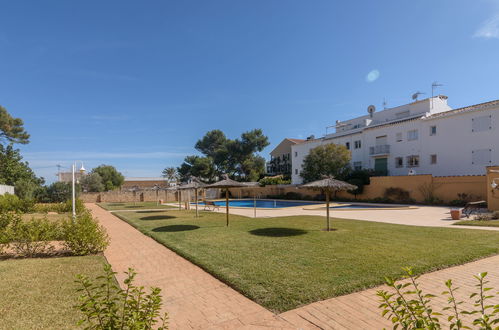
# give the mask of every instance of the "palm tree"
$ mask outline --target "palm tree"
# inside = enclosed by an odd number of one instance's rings
[[[163,177],[167,179],[168,182],[177,182],[179,177],[177,169],[174,167],[166,167],[162,172]]]

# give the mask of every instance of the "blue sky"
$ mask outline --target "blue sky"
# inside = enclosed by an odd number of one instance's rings
[[[37,173],[52,182],[55,178],[56,163],[68,168],[73,160],[82,160],[88,169],[103,163],[114,165],[127,176],[159,176],[165,166],[178,166],[186,155],[194,153],[193,145],[208,129],[222,129],[232,139],[249,129],[262,128],[272,143],[264,152],[264,156],[285,137],[303,138],[311,134],[323,135],[326,127],[335,121],[364,114],[369,103],[381,107],[384,98],[389,107],[409,103],[411,94],[418,90],[430,94],[432,81],[444,83],[439,92],[448,95],[452,108],[498,99],[499,73],[499,1],[484,0],[354,1],[233,0],[137,1],[0,1],[0,103],[14,115],[23,118],[32,143],[21,147],[23,154]]]

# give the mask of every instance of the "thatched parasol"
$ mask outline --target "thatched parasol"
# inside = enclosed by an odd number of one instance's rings
[[[340,180],[337,180],[330,176],[328,176],[321,180],[314,181],[306,184],[301,185],[300,188],[309,188],[323,191],[326,195],[327,224],[327,231],[330,231],[330,217],[329,213],[330,213],[329,207],[330,197],[331,192],[351,190],[357,189],[357,186],[348,183]]]
[[[198,217],[199,216],[198,211],[198,189],[203,189],[207,185],[203,183],[196,177],[194,176],[190,176],[189,183],[187,183],[178,187],[179,190],[187,190],[194,189],[196,198],[196,217]]]
[[[225,193],[226,199],[226,224],[228,227],[229,223],[229,188],[236,188],[247,187],[248,185],[230,179],[227,174],[221,175],[224,179],[213,184],[206,186],[206,188],[216,188],[225,189],[226,195]]]

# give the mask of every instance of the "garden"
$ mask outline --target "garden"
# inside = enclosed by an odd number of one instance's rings
[[[230,227],[225,227],[225,215],[218,213],[201,212],[201,217],[196,218],[194,211],[162,210],[138,210],[114,213],[119,217],[147,235],[199,266],[256,302],[275,312],[283,312],[313,302],[349,293],[382,284],[386,276],[398,278],[404,274],[401,267],[412,265],[415,275],[460,264],[499,253],[499,233],[459,229],[408,226],[353,220],[333,219],[332,223],[335,230],[331,232],[322,231],[324,218],[315,216],[299,216],[272,218],[253,218],[231,215]]]

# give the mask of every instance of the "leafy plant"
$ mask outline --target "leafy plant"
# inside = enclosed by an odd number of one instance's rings
[[[487,273],[480,273],[473,277],[479,282],[475,285],[477,292],[470,294],[470,299],[474,299],[474,310],[461,310],[460,305],[464,302],[456,300],[456,291],[460,289],[454,287],[452,280],[447,280],[445,283],[447,290],[442,292],[442,295],[446,296],[448,305],[442,309],[442,312],[436,312],[431,305],[432,299],[437,297],[435,295],[423,293],[419,286],[418,280],[419,276],[415,276],[412,268],[403,268],[405,274],[403,282],[397,282],[393,279],[387,277],[384,282],[395,291],[391,292],[383,290],[377,290],[377,296],[381,298],[381,303],[378,308],[382,309],[382,316],[391,320],[394,329],[400,327],[403,329],[441,329],[441,323],[439,317],[445,315],[442,313],[448,313],[446,318],[449,323],[449,329],[471,329],[465,323],[462,316],[471,315],[476,315],[476,318],[471,321],[473,326],[477,326],[481,329],[497,329],[496,325],[499,323],[499,305],[490,304],[489,301],[495,297],[491,292],[492,288],[487,287],[488,281],[485,280]]]
[[[160,317],[160,312],[162,304],[161,289],[155,287],[151,288],[150,293],[146,293],[143,287],[134,286],[135,277],[137,273],[131,268],[126,273],[126,279],[124,280],[125,288],[121,289],[117,284],[114,276],[116,273],[112,271],[110,265],[105,265],[104,270],[105,274],[96,278],[95,283],[90,280],[87,276],[77,275],[77,282],[80,286],[77,291],[80,293],[79,299],[79,303],[76,307],[85,315],[84,319],[80,320],[78,325],[82,326],[86,329],[153,329],[163,330],[168,328],[167,323],[167,313]],[[157,326],[160,321],[161,325]]]
[[[0,195],[0,212],[19,212],[28,213],[33,210],[34,203],[32,200],[20,199],[18,196],[6,193],[8,194]]]
[[[265,177],[263,178],[258,181],[261,187],[262,186],[273,185],[285,184],[289,184],[292,182],[289,180],[285,180],[282,175],[277,175],[279,176]]]
[[[62,225],[63,237],[64,241],[63,245],[75,255],[85,255],[98,253],[103,251],[109,245],[109,238],[105,230],[92,216],[88,210],[78,215],[74,221],[70,218],[64,221]]]
[[[419,192],[423,195],[423,199],[424,203],[431,205],[441,204],[444,202],[439,198],[437,197],[435,193],[437,189],[441,186],[433,182],[429,183],[427,183],[429,182],[421,184],[418,188]]]
[[[34,218],[28,221],[23,221],[20,214],[10,213],[10,215],[1,217],[3,223],[9,222],[2,231],[2,241],[12,247],[16,255],[27,257],[31,257],[52,252],[53,251],[53,247],[50,242],[60,238],[60,232],[58,224],[50,221],[45,218]]]
[[[409,203],[413,202],[413,200],[410,196],[410,192],[402,188],[396,187],[390,187],[386,189],[384,193],[384,198],[390,200],[401,203]]]

